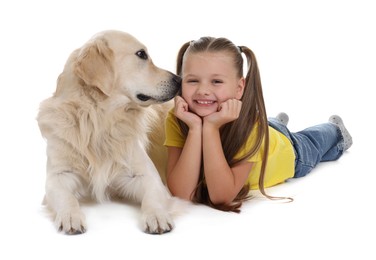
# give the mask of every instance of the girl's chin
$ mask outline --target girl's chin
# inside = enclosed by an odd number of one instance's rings
[[[208,110],[210,109],[198,109],[194,111],[192,111],[196,114],[201,117],[204,117],[209,115],[215,112],[217,112],[216,110],[212,109]]]

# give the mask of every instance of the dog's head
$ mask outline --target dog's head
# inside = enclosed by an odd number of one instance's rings
[[[88,86],[95,87],[108,97],[122,97],[128,102],[133,102],[142,106],[147,106],[152,104],[165,102],[173,98],[177,93],[181,85],[181,78],[168,71],[160,68],[153,64],[152,60],[147,51],[146,47],[130,34],[118,31],[105,31],[95,35],[92,39],[79,49],[74,64],[74,73]]]

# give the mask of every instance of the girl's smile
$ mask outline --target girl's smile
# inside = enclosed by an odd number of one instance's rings
[[[195,102],[196,102],[200,105],[207,106],[211,105],[215,103],[215,101],[207,100],[195,100]]]

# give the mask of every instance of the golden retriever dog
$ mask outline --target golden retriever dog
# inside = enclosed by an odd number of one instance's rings
[[[37,120],[42,135],[47,141],[47,160],[44,204],[52,211],[57,229],[68,234],[80,234],[86,231],[85,217],[79,203],[88,198],[100,202],[117,198],[128,198],[141,204],[141,223],[143,231],[154,234],[169,232],[174,226],[172,214],[174,205],[178,200],[170,195],[159,174],[156,166],[151,159],[150,154],[154,149],[154,158],[163,159],[163,150],[158,150],[163,141],[163,128],[166,112],[170,107],[170,103],[180,88],[181,78],[154,65],[145,46],[130,34],[118,31],[104,31],[95,35],[86,43],[70,55],[62,72],[58,78],[56,91],[53,96],[41,102]]]

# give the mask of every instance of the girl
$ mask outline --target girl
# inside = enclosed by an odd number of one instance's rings
[[[267,119],[259,72],[255,56],[251,50],[244,46],[238,47],[226,38],[203,37],[198,40],[185,43],[179,51],[177,61],[177,74],[182,77],[181,95],[175,98],[175,106],[166,119],[166,137],[165,144],[168,148],[167,185],[173,195],[181,198],[208,205],[221,210],[239,212],[243,201],[249,198],[249,189],[259,189],[266,197],[273,198],[265,193],[264,188],[281,183],[288,179],[305,176],[321,161],[337,160],[352,144],[352,139],[339,116],[331,116],[328,122],[293,134],[287,129],[288,117],[284,112],[273,118]],[[247,59],[248,65],[247,76],[243,77],[243,53]]]

